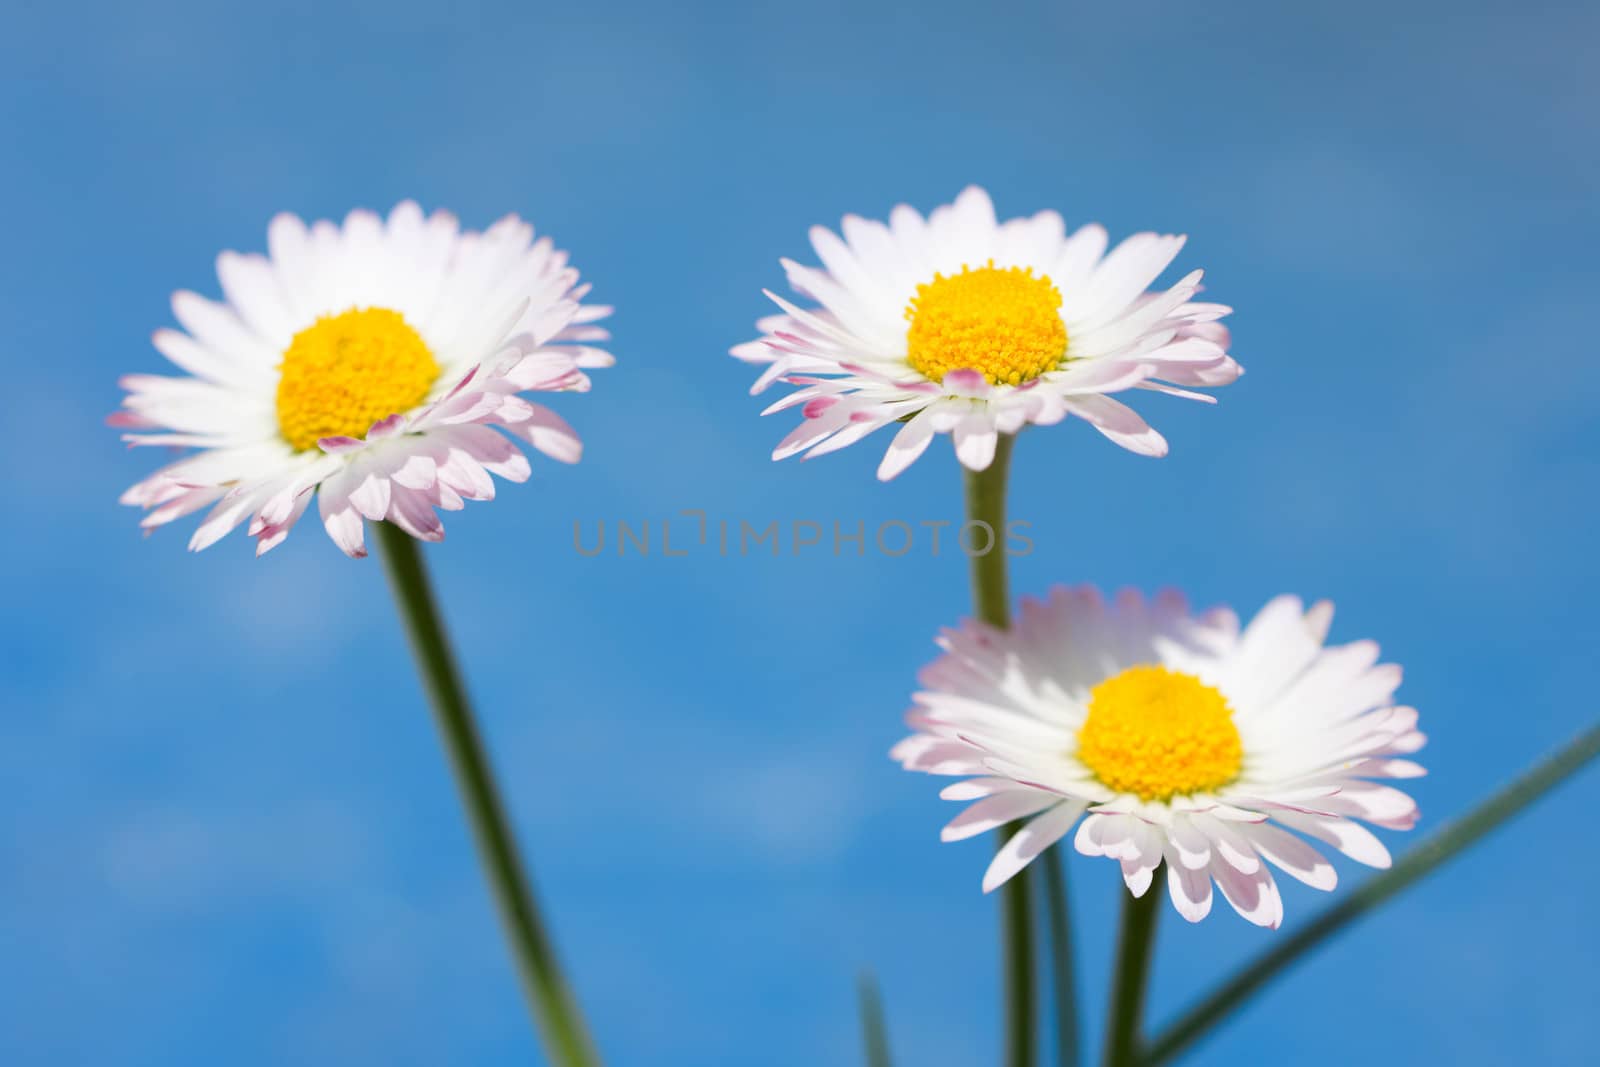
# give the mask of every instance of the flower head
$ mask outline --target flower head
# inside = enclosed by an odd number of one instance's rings
[[[208,547],[246,519],[260,554],[278,545],[316,496],[322,521],[335,543],[350,556],[365,556],[363,520],[390,521],[425,541],[444,537],[437,511],[494,497],[492,474],[517,482],[530,476],[529,463],[507,433],[558,461],[577,462],[582,450],[578,437],[556,413],[517,394],[533,391],[587,391],[587,369],[612,365],[613,358],[590,344],[609,336],[595,324],[610,308],[580,303],[587,291],[564,254],[513,215],[482,232],[462,232],[454,216],[404,201],[384,219],[368,211],[351,211],[342,225],[281,214],[268,225],[268,256],[223,252],[216,263],[224,302],[178,291],[172,307],[183,330],[157,330],[153,344],[186,376],[128,375],[123,409],[109,419],[130,444],[198,449],[124,492],[121,502],[146,508],[147,530],[210,507],[189,544],[194,551]]]
[[[1023,819],[1025,824],[996,855],[983,880],[985,892],[998,887],[1074,828],[1078,851],[1117,860],[1130,892],[1142,897],[1163,862],[1173,906],[1191,922],[1209,914],[1215,885],[1240,916],[1276,928],[1283,913],[1272,867],[1318,889],[1333,889],[1335,869],[1305,838],[1313,838],[1369,866],[1386,867],[1391,861],[1385,846],[1356,819],[1394,831],[1412,828],[1419,814],[1411,796],[1381,781],[1421,776],[1423,769],[1405,757],[1423,746],[1416,710],[1391,704],[1401,670],[1378,662],[1378,646],[1368,641],[1325,647],[1333,607],[1324,601],[1307,609],[1293,596],[1273,599],[1245,629],[1227,608],[1192,615],[1181,596],[1167,592],[1150,601],[1128,591],[1109,604],[1086,588],[1057,588],[1046,602],[1026,600],[1014,628],[1006,632],[972,620],[940,636],[945,655],[924,669],[908,721],[916,731],[892,752],[906,769],[967,778],[944,789],[945,799],[974,801],[942,830],[944,840],[959,840]]]
[[[1138,388],[1210,402],[1213,398],[1188,388],[1228,385],[1243,371],[1226,353],[1229,335],[1219,321],[1230,308],[1194,301],[1202,274],[1194,270],[1166,290],[1148,291],[1185,243],[1183,237],[1135,234],[1107,253],[1107,231],[1091,223],[1068,235],[1060,215],[1048,212],[998,223],[988,194],[973,186],[926,218],[904,204],[892,210],[888,224],[848,216],[841,237],[819,226],[810,235],[821,269],[783,260],[791,289],[821,306],[805,309],[769,292],[782,313],[759,321],[764,337],[731,350],[742,361],[767,365],[751,391],[760,392],[777,381],[800,386],[763,414],[799,406],[804,420],[774,451],[775,460],[806,451],[814,457],[846,446],[891,423],[901,423],[878,470],[880,479],[891,479],[922,454],[935,434],[951,433],[960,462],[977,471],[991,463],[997,435],[1078,416],[1124,448],[1149,456],[1165,455],[1167,442],[1133,411],[1107,394]]]

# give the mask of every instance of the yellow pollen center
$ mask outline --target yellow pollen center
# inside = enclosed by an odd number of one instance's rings
[[[932,381],[940,382],[949,371],[972,368],[993,384],[1020,385],[1059,365],[1067,349],[1067,333],[1060,316],[1061,293],[1047,276],[1034,276],[1031,268],[995,268],[992,261],[976,270],[964,266],[958,275],[935,274],[933,281],[919,285],[904,314],[910,325],[907,336],[908,363]]]
[[[397,311],[368,307],[323,317],[295,335],[283,356],[276,396],[276,408],[281,435],[297,450],[311,449],[320,438],[334,436],[364,437],[374,422],[413,408],[426,399],[441,370],[424,341]]]
[[[1147,801],[1166,801],[1174,796],[1214,791],[1238,778],[1243,758],[1241,739],[1224,695],[1193,676],[1158,666],[1140,665],[1129,668],[1097,685],[1091,692],[1088,716],[1078,735],[1078,757],[1104,785],[1119,792],[1132,793]]]

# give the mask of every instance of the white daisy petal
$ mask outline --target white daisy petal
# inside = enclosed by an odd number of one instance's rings
[[[1225,821],[1206,813],[1191,815],[1189,822],[1210,839],[1216,855],[1243,873],[1252,874],[1259,868],[1261,861],[1251,838]]]
[[[197,528],[189,543],[189,551],[201,551],[219,540],[242,522],[257,507],[266,500],[275,487],[270,484],[241,487],[224,496]]]
[[[356,483],[349,495],[349,502],[362,517],[372,521],[382,521],[388,512],[393,484],[388,476],[368,465],[355,478]]]
[[[1109,243],[1109,235],[1103,226],[1092,223],[1081,227],[1065,239],[1054,265],[1045,272],[1065,291],[1075,291],[1084,287],[1091,273],[1104,256]]]
[[[1275,821],[1330,844],[1350,858],[1371,867],[1385,869],[1392,865],[1392,858],[1386,846],[1370,831],[1356,822],[1335,816],[1320,816],[1291,811],[1279,811],[1273,817]]]
[[[1070,326],[1076,323],[1082,328],[1113,320],[1149,287],[1181,251],[1185,238],[1144,232],[1125,239],[1098,264],[1085,288],[1065,298],[1064,314]]]
[[[1311,887],[1330,892],[1337,885],[1337,874],[1331,863],[1304,840],[1268,823],[1240,828],[1235,832],[1244,838],[1263,856],[1275,866]]]
[[[1213,898],[1211,874],[1204,868],[1192,868],[1183,862],[1174,850],[1168,850],[1166,868],[1170,898],[1175,908],[1183,918],[1192,923],[1201,921],[1210,913]]]
[[[879,467],[877,475],[880,480],[887,481],[897,476],[921,455],[932,441],[934,431],[932,421],[920,414],[908,421],[894,437]]]
[[[1145,866],[1133,860],[1124,859],[1119,861],[1125,883],[1131,895],[1137,898],[1142,897],[1150,888],[1153,882],[1154,872],[1158,866]]]
[[[281,351],[249,328],[228,305],[216,303],[189,291],[179,291],[173,295],[171,305],[174,316],[197,343],[206,347],[223,359],[245,365],[256,371],[266,371],[276,363]]]
[[[1016,792],[1033,793],[1031,787],[1024,786],[1005,778],[994,777],[968,779],[946,786],[940,793],[940,799],[956,801],[973,800],[1005,793]]]
[[[433,499],[433,494],[408,490],[392,494],[390,510],[386,516],[387,520],[399,526],[409,534],[420,540],[434,542],[442,540],[444,536],[443,525],[434,508],[438,506],[448,506],[446,501]],[[435,487],[435,493],[443,491],[446,487],[441,483]]]
[[[951,820],[941,831],[941,841],[962,840],[997,828],[1013,821],[1033,815],[1060,802],[1060,798],[1052,794],[1034,790],[1025,790],[998,794],[976,801]]]
[[[295,331],[296,321],[287,306],[272,262],[263,256],[224,252],[217,259],[217,272],[220,284],[228,302],[255,333],[279,349],[287,347]]]
[[[255,386],[275,385],[275,376],[270,367],[228,357],[205,345],[188,334],[180,331],[165,328],[155,331],[152,337],[153,346],[172,363],[195,376],[243,391]]]
[[[1210,873],[1226,900],[1240,916],[1257,925],[1275,929],[1281,924],[1283,913],[1281,896],[1275,881],[1268,868],[1264,867],[1252,874],[1246,874],[1219,860],[1212,865]]]
[[[984,876],[982,885],[984,893],[991,892],[1010,879],[1065,835],[1082,814],[1085,806],[1080,803],[1069,802],[1058,804],[1041,815],[1035,817],[1018,830],[996,854]]]
[[[306,488],[297,494],[288,513],[281,522],[264,527],[255,534],[257,541],[257,557],[261,556],[283,542],[290,531],[304,513],[315,494],[314,488]]]
[[[1184,867],[1195,870],[1203,869],[1211,864],[1213,851],[1211,840],[1194,825],[1190,819],[1179,816],[1166,827],[1172,853]]]
[[[1075,395],[1065,399],[1064,403],[1068,410],[1089,422],[1104,436],[1125,448],[1138,454],[1158,458],[1167,455],[1168,447],[1166,440],[1130,408],[1107,396],[1095,395]]]
[[[560,416],[515,394],[531,391],[585,391],[590,383],[584,369],[611,365],[610,355],[589,345],[608,336],[596,323],[610,308],[579,303],[589,290],[547,237],[534,241],[532,227],[510,215],[483,233],[462,233],[453,216],[406,201],[384,218],[366,210],[352,211],[341,225],[280,214],[269,223],[267,256],[224,252],[216,261],[224,302],[179,291],[172,308],[183,330],[159,329],[152,339],[159,352],[192,377],[126,376],[124,408],[108,421],[126,430],[129,443],[202,449],[131,488],[121,502],[148,509],[147,529],[211,505],[190,543],[195,550],[207,547],[253,514],[248,528],[263,553],[281,542],[316,495],[324,526],[339,548],[351,557],[365,555],[363,521],[393,521],[425,540],[443,537],[435,510],[494,497],[493,476],[520,482],[530,477],[528,459],[501,430],[566,463],[579,460],[582,443]]]
[[[323,483],[318,492],[319,511],[328,534],[341,551],[352,558],[363,558],[367,553],[364,542],[364,526],[362,517],[350,500],[350,493],[356,488],[356,476],[347,468]]]
[[[979,411],[968,415],[957,424],[953,431],[957,456],[962,465],[973,471],[984,471],[993,460],[998,436],[993,420],[987,413]]]
[[[538,404],[528,403],[522,416],[513,422],[506,420],[503,412],[499,423],[506,429],[529,442],[536,450],[553,459],[566,463],[576,463],[581,459],[583,448],[581,440],[569,424],[553,411]]]

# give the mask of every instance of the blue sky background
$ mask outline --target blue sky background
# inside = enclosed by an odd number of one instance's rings
[[[558,238],[616,314],[618,367],[560,405],[589,445],[578,468],[539,462],[532,482],[449,518],[449,540],[427,551],[565,956],[612,1064],[803,1066],[857,1062],[852,978],[868,964],[882,975],[896,1050],[913,1067],[992,1063],[996,1022],[992,903],[977,892],[988,843],[938,844],[950,807],[884,757],[935,630],[968,609],[962,557],[580,558],[571,548],[573,521],[659,520],[698,506],[716,518],[878,522],[959,517],[959,471],[946,442],[888,487],[872,478],[883,441],[807,464],[767,460],[788,418],[763,419],[727,346],[750,336],[783,254],[810,260],[805,228],[908,201],[925,211],[979,181],[1008,216],[1053,206],[1073,222],[1190,233],[1181,267],[1205,266],[1212,295],[1237,307],[1235,351],[1250,373],[1211,409],[1151,395],[1138,404],[1174,444],[1163,462],[1123,454],[1079,423],[1023,438],[1013,496],[1039,547],[1013,571],[1019,594],[1062,581],[1185,587],[1196,600],[1255,608],[1280,590],[1337,601],[1336,639],[1379,638],[1432,738],[1418,792],[1429,831],[1594,719],[1599,366],[1592,337],[1600,172],[1598,13],[1577,3],[833,4],[792,5],[23,3],[0,14],[0,106],[7,213],[0,279],[5,361],[4,698],[0,738],[0,1061],[31,1065],[522,1065],[538,1056],[377,561],[348,562],[311,522],[262,562],[239,534],[197,557],[183,551],[190,524],[143,539],[116,493],[157,464],[103,427],[119,373],[164,369],[148,340],[176,287],[212,293],[218,249],[260,250],[273,212],[321,217],[413,196],[480,226],[514,210]],[[1300,1064],[1586,1062],[1595,1040],[1595,771],[1315,957],[1201,1048],[1194,1062],[1224,1063],[1276,1049]],[[1152,1010],[1167,1014],[1274,938],[1221,909],[1198,928],[1164,915]],[[1118,883],[1112,863],[1072,859],[1090,1027],[1098,1031]],[[1327,900],[1290,882],[1288,931]]]

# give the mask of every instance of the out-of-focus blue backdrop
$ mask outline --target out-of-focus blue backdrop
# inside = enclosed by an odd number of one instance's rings
[[[969,604],[961,556],[579,557],[572,523],[662,521],[689,507],[729,520],[908,521],[959,517],[959,473],[946,440],[888,487],[872,478],[885,437],[811,464],[767,460],[791,417],[764,419],[728,346],[750,336],[783,254],[809,261],[806,227],[908,201],[925,211],[979,181],[1008,216],[1056,207],[1070,222],[1189,233],[1180,268],[1206,267],[1211,296],[1237,306],[1235,352],[1250,371],[1213,409],[1150,395],[1136,403],[1174,443],[1163,462],[1123,454],[1080,423],[1025,435],[1017,454],[1013,513],[1031,522],[1038,549],[1013,570],[1018,594],[1066,581],[1180,587],[1251,611],[1280,590],[1336,600],[1335,638],[1378,637],[1429,731],[1423,833],[1594,719],[1598,361],[1594,349],[1599,19],[1585,5],[1512,3],[1174,4],[412,4],[229,5],[166,0],[137,4],[9,4],[0,34],[6,220],[0,266],[5,382],[4,704],[0,738],[0,1060],[9,1065],[521,1065],[538,1055],[377,560],[346,561],[310,520],[261,562],[239,533],[198,557],[183,551],[192,521],[144,540],[115,495],[161,460],[104,428],[120,372],[164,370],[148,340],[176,287],[213,293],[217,250],[260,250],[273,212],[325,217],[414,196],[480,227],[514,210],[565,245],[615,315],[617,365],[587,395],[556,398],[589,447],[576,469],[538,461],[532,482],[448,518],[449,540],[427,550],[551,917],[602,1046],[614,1064],[808,1066],[856,1062],[853,977],[869,965],[882,977],[896,1051],[915,1067],[992,1063],[996,1029],[993,903],[977,890],[990,845],[937,843],[951,806],[884,758],[934,633]],[[1597,774],[1592,772],[1292,973],[1199,1050],[1196,1062],[1231,1062],[1273,1048],[1299,1064],[1588,1062],[1593,1049]],[[1275,938],[1220,909],[1199,928],[1164,915],[1152,1007],[1159,1018]],[[1090,1029],[1098,1031],[1118,883],[1113,864],[1072,859]],[[1289,882],[1287,931],[1302,925],[1327,898]]]

